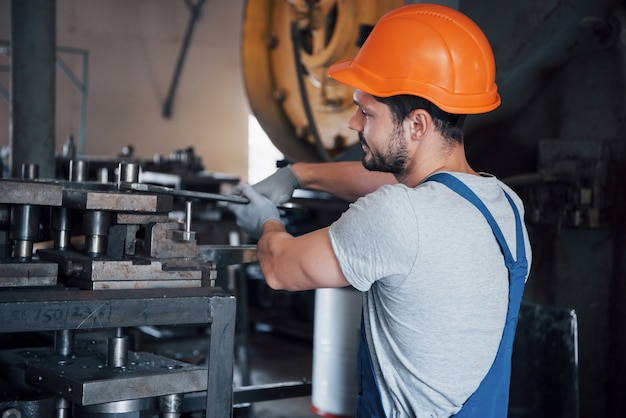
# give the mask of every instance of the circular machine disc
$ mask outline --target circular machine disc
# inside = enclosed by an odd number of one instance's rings
[[[291,161],[323,161],[344,159],[351,146],[359,141],[356,133],[348,129],[347,123],[354,110],[352,95],[353,89],[330,79],[327,74],[328,67],[338,60],[353,57],[370,29],[385,12],[402,5],[405,1],[393,0],[380,0],[373,2],[353,0],[247,0],[245,7],[242,46],[242,58],[245,86],[252,112],[275,146]]]

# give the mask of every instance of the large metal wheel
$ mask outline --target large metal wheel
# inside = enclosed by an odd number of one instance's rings
[[[354,109],[352,98],[353,89],[327,78],[327,69],[332,63],[355,55],[362,40],[376,22],[385,12],[402,5],[405,1],[395,0],[380,0],[373,2],[349,0],[250,0],[245,4],[242,46],[244,79],[251,110],[276,147],[291,161],[324,161],[342,159],[352,145],[358,141],[356,134],[347,128],[347,122]]]

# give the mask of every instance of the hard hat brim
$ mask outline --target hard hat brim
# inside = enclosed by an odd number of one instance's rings
[[[451,97],[450,93],[431,84],[423,83],[414,80],[400,79],[393,80],[387,79],[381,79],[356,63],[353,58],[338,61],[330,66],[328,70],[329,77],[337,81],[369,94],[380,97],[387,97],[404,94],[415,95],[415,91],[420,91],[419,96],[433,103],[442,110],[454,114],[477,114],[492,111],[500,105],[501,101],[495,83],[491,90],[483,94],[461,95],[455,94],[461,99],[459,105],[443,99]]]

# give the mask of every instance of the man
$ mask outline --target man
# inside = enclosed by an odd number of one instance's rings
[[[507,413],[512,343],[524,285],[528,276],[531,254],[523,219],[523,206],[517,194],[493,176],[472,170],[465,156],[462,127],[466,114],[486,113],[499,105],[492,51],[483,33],[469,18],[451,8],[429,4],[412,4],[390,12],[379,21],[355,58],[331,65],[329,77],[354,87],[356,110],[348,124],[359,136],[364,153],[363,161],[316,164],[295,163],[253,186],[243,186],[242,191],[251,204],[232,206],[241,227],[258,238],[258,257],[266,282],[274,289],[298,290],[350,286],[364,292],[359,362],[359,383],[356,413],[357,417],[505,417]],[[294,189],[300,187],[328,192],[355,203],[331,226],[295,238],[286,232],[275,205],[289,199]]]

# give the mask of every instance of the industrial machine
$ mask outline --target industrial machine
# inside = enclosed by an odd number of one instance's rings
[[[232,386],[236,305],[234,297],[216,285],[218,269],[255,260],[254,246],[198,245],[192,226],[192,200],[245,203],[241,198],[212,193],[183,190],[139,182],[140,165],[126,162],[119,164],[115,182],[89,180],[86,161],[70,160],[70,180],[37,180],[37,167],[24,167],[22,179],[0,179],[1,248],[0,267],[0,332],[4,333],[0,360],[3,413],[16,417],[87,416],[123,415],[128,416],[179,416],[187,409],[205,411],[206,416],[223,417],[232,415],[233,399]],[[133,351],[132,328],[154,326],[183,326],[197,323],[205,328],[210,340],[205,356],[206,364],[193,364],[145,352]],[[185,406],[185,394],[193,394],[191,406]],[[184,205],[183,213],[176,210],[181,198]]]
[[[564,2],[556,0],[532,0],[517,2],[456,0],[439,2],[459,9],[480,25],[490,42],[496,59],[498,85],[503,105],[488,114],[468,117],[465,127],[465,146],[470,163],[476,170],[493,173],[516,190],[524,200],[534,257],[524,301],[531,305],[576,312],[578,326],[575,332],[580,348],[576,350],[579,377],[558,371],[557,361],[545,363],[562,382],[552,387],[581,392],[576,410],[565,408],[539,412],[535,390],[542,385],[532,380],[512,389],[517,400],[527,407],[510,411],[511,416],[545,416],[618,417],[624,409],[625,339],[621,324],[625,315],[626,233],[624,192],[618,182],[626,172],[624,139],[626,132],[624,13],[624,2],[587,0]],[[397,5],[395,1],[264,1],[247,1],[245,11],[242,54],[246,87],[253,112],[276,146],[292,161],[358,160],[361,156],[356,137],[344,127],[353,108],[351,92],[324,76],[332,62],[352,56],[378,14]],[[544,328],[532,335],[546,337],[551,333]],[[530,363],[523,362],[512,385]],[[540,363],[551,356],[536,359]]]
[[[87,175],[69,152],[55,171],[62,180],[38,180],[33,167],[27,167],[21,179],[0,179],[0,325],[3,341],[0,356],[5,386],[19,393],[1,406],[7,417],[99,414],[149,415],[204,410],[208,416],[230,416],[232,404],[247,399],[232,387],[233,332],[238,302],[219,284],[221,267],[253,260],[251,247],[200,242],[211,234],[194,233],[207,225],[193,222],[189,214],[210,213],[223,198],[218,189],[206,190],[192,177],[164,175],[145,161],[140,165],[154,176],[138,179],[131,152],[123,152],[118,159],[90,167]],[[626,317],[626,217],[626,200],[618,180],[626,174],[626,132],[624,3],[613,0],[529,0],[521,2],[449,0],[440,2],[460,9],[479,24],[492,44],[497,64],[497,81],[503,105],[489,114],[467,118],[465,146],[473,168],[497,175],[523,197],[534,256],[520,319],[519,336],[533,336],[540,346],[518,338],[514,362],[510,417],[618,417],[626,407],[623,391],[626,372],[626,335],[622,330],[622,318]],[[252,111],[287,162],[360,159],[356,138],[344,125],[353,110],[351,91],[324,77],[329,64],[353,54],[381,14],[406,2],[399,0],[358,1],[318,0],[249,0],[242,3],[242,62],[245,86]],[[203,367],[136,351],[129,331],[137,327],[204,323],[212,340]],[[342,205],[335,201],[304,198],[292,203],[307,211],[293,211],[291,227],[300,232],[330,222]],[[150,387],[150,391],[136,391],[136,385]],[[192,162],[189,152],[177,156]]]

